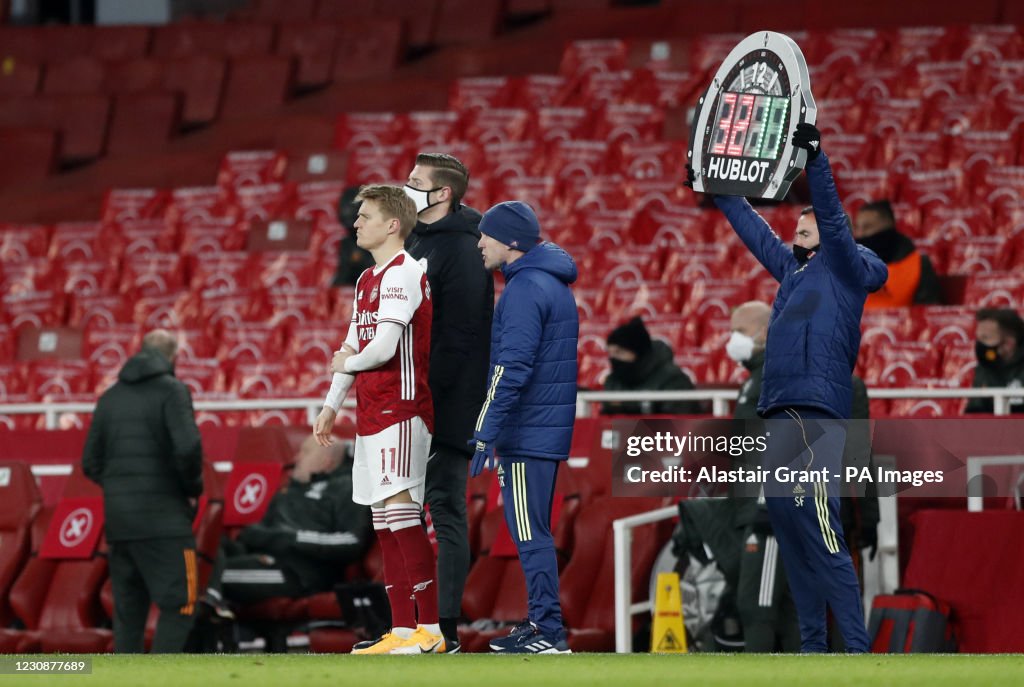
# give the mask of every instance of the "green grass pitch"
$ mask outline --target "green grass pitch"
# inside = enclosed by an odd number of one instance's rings
[[[1019,686],[1024,684],[1024,655],[801,656],[797,655],[646,655],[579,654],[568,656],[513,656],[485,655],[360,657],[344,655],[246,655],[94,656],[91,675],[0,675],[0,683],[17,681],[17,685],[107,685],[234,687],[268,686],[299,687],[319,686],[400,687],[434,686],[447,687],[532,687],[536,686],[581,687],[623,685],[650,685],[658,687],[710,686],[833,687],[956,687]],[[25,659],[47,659],[37,655]]]

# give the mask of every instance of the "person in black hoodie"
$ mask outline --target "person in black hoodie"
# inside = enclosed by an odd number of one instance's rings
[[[374,267],[375,263],[371,254],[357,245],[354,227],[361,203],[356,200],[360,187],[348,187],[342,193],[339,199],[338,212],[337,216],[340,224],[348,231],[339,243],[337,268],[330,284],[335,287],[342,286],[355,286],[362,273],[367,269]]]
[[[918,304],[941,304],[941,288],[930,259],[918,251],[913,241],[895,228],[895,216],[889,200],[880,200],[863,205],[858,212],[852,229],[855,242],[872,250],[885,262],[888,269],[888,278],[881,289],[868,295],[865,309],[879,308],[902,307]]]
[[[82,464],[85,475],[102,487],[105,513],[105,533],[110,548],[109,566],[114,598],[114,650],[118,653],[142,653],[145,624],[152,600],[161,610],[152,647],[153,653],[182,652],[193,625],[197,588],[197,563],[192,525],[197,499],[202,492],[202,448],[188,387],[172,375],[177,349],[176,338],[167,331],[157,329],[145,335],[141,351],[126,362],[115,384],[99,398],[83,452]]]
[[[604,383],[605,391],[631,391],[648,390],[652,391],[691,390],[695,388],[689,376],[674,363],[672,349],[662,340],[652,340],[641,318],[635,318],[612,331],[607,340],[611,371]],[[677,401],[641,401],[637,402],[606,402],[602,404],[602,414],[693,414],[701,412],[699,402]]]
[[[470,181],[468,169],[455,157],[439,153],[419,153],[405,189],[416,204],[418,222],[406,242],[406,249],[415,259],[424,261],[433,301],[429,382],[434,401],[435,428],[426,478],[426,497],[438,541],[438,583],[440,624],[449,652],[458,650],[457,622],[461,614],[461,600],[470,561],[465,493],[472,437],[486,390],[490,350],[490,331],[494,305],[494,280],[482,264],[477,246],[481,213],[460,203]]]

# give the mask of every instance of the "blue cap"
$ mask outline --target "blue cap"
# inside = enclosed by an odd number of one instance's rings
[[[478,227],[481,233],[491,237],[511,248],[525,252],[529,250],[540,242],[540,227],[538,219],[532,208],[527,204],[520,201],[506,201],[492,206],[484,215]]]

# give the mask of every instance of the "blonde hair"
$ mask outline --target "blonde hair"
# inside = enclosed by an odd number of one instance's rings
[[[377,203],[385,219],[397,219],[400,225],[399,236],[403,241],[409,236],[416,224],[417,213],[415,204],[401,187],[386,185],[365,185],[360,188],[359,193],[356,197],[357,202],[371,200]]]

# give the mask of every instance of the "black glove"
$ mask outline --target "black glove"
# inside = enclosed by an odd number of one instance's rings
[[[877,527],[869,527],[864,528],[860,533],[860,545],[862,549],[870,549],[868,556],[869,561],[873,561],[877,555],[878,545]]]
[[[693,185],[696,179],[695,173],[691,165],[688,162],[686,165],[687,177],[687,181],[684,182],[684,185],[691,189],[693,188]]]
[[[808,162],[812,161],[817,158],[821,151],[821,136],[820,132],[813,124],[805,123],[800,123],[797,126],[792,138],[792,144],[796,147],[806,149]]]

